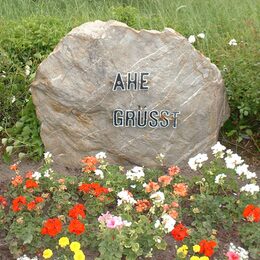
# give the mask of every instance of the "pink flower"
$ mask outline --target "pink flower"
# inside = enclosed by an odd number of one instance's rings
[[[228,258],[228,260],[240,260],[240,258],[238,254],[232,251],[230,251],[226,253],[226,255]]]
[[[112,216],[108,210],[106,213],[101,215],[102,216],[99,216],[98,220],[99,222],[104,224],[108,222],[109,220],[113,218],[113,214]]]
[[[124,226],[124,224],[121,217],[113,216],[111,219],[106,222],[107,229],[108,228],[114,229],[116,228],[120,228]]]

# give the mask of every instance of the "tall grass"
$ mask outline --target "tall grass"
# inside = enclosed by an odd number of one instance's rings
[[[0,0],[0,74],[2,70],[13,72],[9,80],[0,78],[0,91],[4,91],[6,96],[14,97],[17,91],[15,87],[20,89],[22,94],[28,83],[19,76],[22,72],[27,61],[32,60],[34,70],[40,61],[51,51],[61,37],[74,27],[87,21],[116,19],[125,22],[130,26],[139,29],[143,28],[161,30],[165,27],[170,27],[187,37],[192,34],[196,35],[202,32],[206,34],[205,40],[197,39],[194,46],[211,59],[219,68],[222,72],[227,90],[231,109],[231,118],[227,123],[224,130],[229,136],[234,135],[240,139],[250,136],[257,131],[260,118],[259,80],[259,40],[260,18],[258,14],[260,7],[260,0]],[[16,121],[21,105],[16,101],[17,107],[10,105],[8,98],[4,98],[0,108],[5,119],[0,118],[0,124],[5,124]],[[229,42],[234,37],[237,41],[239,46],[229,46]],[[18,76],[18,71],[15,67],[19,67],[20,71]],[[1,60],[1,57],[5,57],[6,61]],[[4,102],[9,105],[5,107]]]

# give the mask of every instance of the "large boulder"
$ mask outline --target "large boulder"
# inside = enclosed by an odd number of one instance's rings
[[[74,29],[63,38],[54,50],[40,65],[37,71],[36,78],[31,87],[33,100],[36,107],[37,115],[41,123],[41,137],[46,149],[51,152],[57,160],[67,166],[78,166],[81,158],[86,155],[93,155],[101,151],[106,151],[110,162],[123,165],[130,164],[152,167],[158,164],[155,158],[159,153],[163,153],[167,164],[180,164],[196,153],[205,151],[217,141],[219,130],[229,115],[229,111],[226,94],[221,74],[217,67],[191,45],[187,39],[172,29],[167,28],[161,32],[153,30],[144,30],[138,31],[129,27],[125,24],[115,21],[96,21],[84,24]]]

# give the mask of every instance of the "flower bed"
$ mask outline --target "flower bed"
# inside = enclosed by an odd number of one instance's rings
[[[6,193],[0,195],[0,231],[7,235],[5,239],[13,256],[20,260],[31,259],[85,259],[86,252],[90,250],[99,250],[99,259],[111,260],[122,259],[136,259],[140,257],[152,257],[156,250],[165,250],[167,246],[165,239],[166,234],[171,234],[172,245],[176,246],[176,254],[173,259],[205,260],[210,259],[257,259],[260,237],[259,227],[260,215],[260,209],[257,204],[259,200],[259,187],[256,183],[256,174],[249,171],[241,157],[217,143],[212,149],[214,159],[209,163],[207,154],[199,154],[189,160],[189,165],[197,174],[191,178],[184,178],[178,166],[165,167],[162,153],[158,157],[158,162],[162,167],[158,169],[146,169],[136,166],[129,170],[116,166],[109,165],[106,161],[106,154],[101,152],[94,156],[88,156],[82,159],[83,171],[82,176],[62,176],[51,169],[52,157],[50,153],[45,153],[45,163],[39,172],[27,172],[23,177],[19,170],[19,165],[15,164],[9,167],[16,173],[9,186]],[[234,241],[229,236],[221,237],[223,232],[235,234]]]

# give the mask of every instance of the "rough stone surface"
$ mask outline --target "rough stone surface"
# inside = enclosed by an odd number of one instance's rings
[[[183,36],[171,29],[167,28],[161,32],[153,30],[145,30],[137,31],[120,22],[112,21],[105,22],[97,21],[84,24],[72,30],[67,36],[63,38],[51,54],[42,62],[37,71],[36,78],[32,85],[32,94],[38,117],[41,123],[41,136],[46,149],[52,152],[56,160],[68,166],[79,166],[79,162],[82,157],[88,155],[93,155],[101,151],[106,151],[110,162],[125,165],[130,163],[137,165],[152,167],[159,164],[155,158],[159,153],[165,154],[166,165],[181,164],[191,156],[207,150],[217,141],[219,130],[223,123],[228,118],[229,112],[225,90],[220,72],[217,67],[193,47]],[[167,109],[171,111],[180,111],[177,128],[137,128],[125,127],[117,128],[112,125],[112,111],[117,108],[128,109],[138,109],[138,106],[146,106],[147,110],[156,109]],[[128,72],[149,72],[149,91],[112,91],[113,83],[118,71],[124,75]]]

